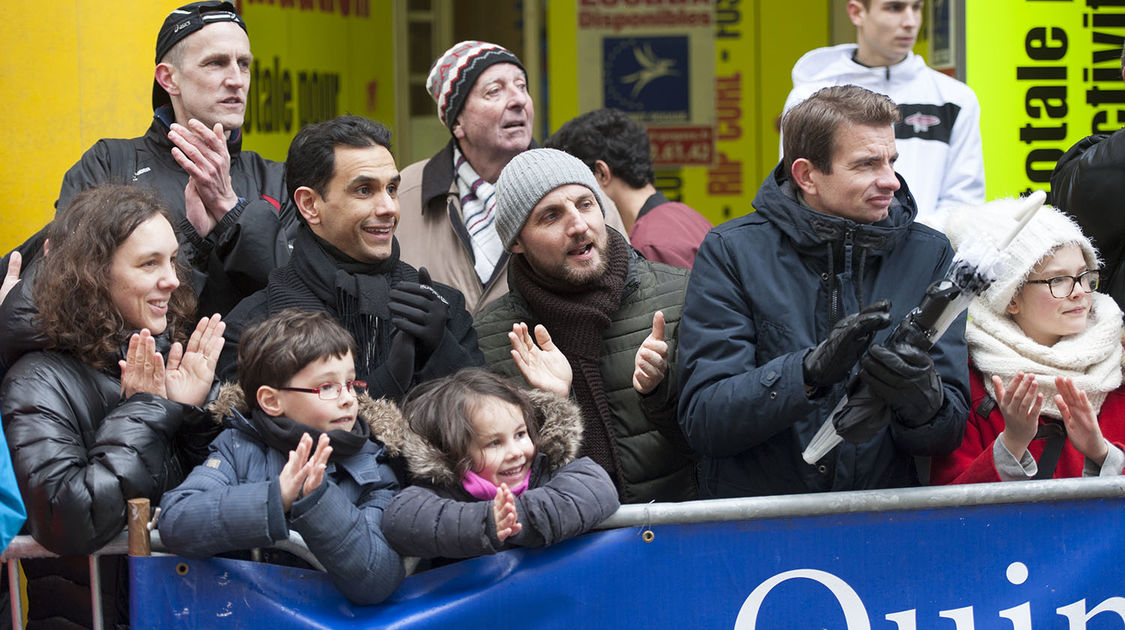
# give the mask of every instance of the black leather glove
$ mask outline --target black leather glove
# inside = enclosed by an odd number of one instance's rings
[[[415,346],[414,339],[409,335],[401,331],[396,331],[393,335],[389,351],[385,363],[393,378],[403,393],[409,390],[413,380],[415,357]]]
[[[440,343],[445,331],[449,308],[448,303],[431,285],[430,275],[425,268],[420,268],[417,282],[402,281],[395,284],[389,293],[389,309],[392,315],[392,324],[401,331],[415,338],[421,345],[427,356],[435,350]]]
[[[910,427],[917,427],[930,421],[938,412],[943,402],[942,383],[929,353],[911,345],[903,344],[890,349],[880,345],[873,345],[860,361],[859,379],[891,408],[900,424]]]
[[[844,380],[871,343],[875,332],[890,326],[890,301],[882,300],[866,307],[858,313],[846,317],[837,322],[826,339],[806,354],[803,363],[803,375],[805,384],[816,388],[828,386]]]

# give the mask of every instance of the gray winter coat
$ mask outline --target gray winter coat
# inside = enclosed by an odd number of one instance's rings
[[[328,463],[323,482],[316,490],[294,501],[288,515],[284,514],[278,477],[287,460],[287,454],[268,447],[239,411],[246,411],[239,388],[227,384],[210,410],[227,416],[230,427],[214,439],[208,459],[192,471],[182,485],[164,494],[159,526],[162,542],[173,552],[194,557],[270,546],[287,538],[290,529],[300,533],[309,549],[324,566],[333,582],[350,601],[365,606],[381,602],[395,590],[405,576],[401,559],[387,544],[381,529],[382,512],[399,486],[392,470],[385,464],[386,448],[375,442],[368,442],[358,454]],[[360,417],[365,419],[374,402],[361,397]]]
[[[616,489],[605,470],[586,457],[576,458],[582,434],[582,422],[577,406],[571,402],[542,392],[528,391],[540,415],[539,442],[527,490],[516,498],[516,509],[522,530],[502,542],[497,539],[491,501],[477,499],[464,490],[459,476],[439,450],[408,429],[405,420],[396,407],[388,403],[382,407],[386,414],[373,420],[373,428],[392,445],[397,438],[415,484],[396,495],[387,508],[383,523],[384,532],[392,547],[404,555],[426,558],[462,558],[484,555],[518,547],[542,547],[585,533],[614,513],[619,506]]]

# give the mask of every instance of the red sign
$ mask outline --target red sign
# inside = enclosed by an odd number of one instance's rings
[[[709,126],[681,126],[675,127],[651,126],[647,128],[654,165],[658,167],[670,167],[688,165],[710,165],[713,161],[713,129]]]

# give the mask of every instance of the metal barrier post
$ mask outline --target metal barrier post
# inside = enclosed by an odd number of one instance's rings
[[[19,567],[17,559],[7,559],[7,566],[9,581],[9,587],[10,607],[12,618],[12,628],[22,630],[23,626],[23,620],[22,603],[20,598],[19,583]]]
[[[104,621],[102,615],[102,596],[100,586],[99,556],[95,554],[89,556],[89,562],[90,584],[92,608],[92,622],[93,630],[104,630]]]

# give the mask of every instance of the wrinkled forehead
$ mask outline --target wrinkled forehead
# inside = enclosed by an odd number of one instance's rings
[[[472,91],[475,92],[490,83],[498,81],[510,82],[516,80],[526,80],[526,73],[518,66],[510,62],[494,63],[484,70],[477,78],[472,87]]]
[[[857,155],[864,154],[887,153],[894,154],[896,150],[895,134],[893,125],[872,125],[851,121],[845,119],[837,126],[832,135],[832,157],[833,161],[849,159]]]

